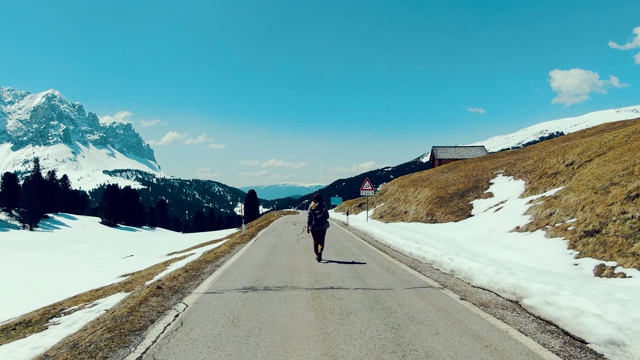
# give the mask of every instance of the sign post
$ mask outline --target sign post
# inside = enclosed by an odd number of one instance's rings
[[[366,196],[366,220],[368,223],[368,202],[369,196],[373,196],[375,193],[375,189],[373,185],[370,180],[367,177],[360,189],[360,196]]]
[[[246,226],[244,220],[244,206],[242,203],[241,206],[240,210],[241,208],[242,225],[242,234],[245,235],[246,235]]]

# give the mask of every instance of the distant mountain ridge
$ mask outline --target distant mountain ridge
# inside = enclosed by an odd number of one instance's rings
[[[240,187],[240,189],[246,192],[252,189],[256,190],[259,198],[268,200],[272,200],[289,197],[295,199],[323,188],[326,185],[307,185],[291,183],[282,183],[282,184]]]

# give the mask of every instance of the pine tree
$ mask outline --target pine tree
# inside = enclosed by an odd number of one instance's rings
[[[40,209],[42,208],[38,194],[38,187],[37,182],[31,177],[27,177],[23,183],[17,209],[18,219],[24,229],[34,230],[38,225],[43,213]]]
[[[213,208],[208,208],[206,219],[206,230],[208,231],[212,231],[216,230],[216,217]]]
[[[157,224],[157,220],[155,207],[154,206],[150,206],[148,207],[147,216],[147,226],[150,228],[155,229]]]
[[[74,214],[81,215],[85,215],[89,209],[90,200],[89,196],[85,191],[79,190],[72,190],[70,197],[70,202],[72,205],[71,210],[70,208],[69,213]]]
[[[0,209],[2,209],[6,212],[12,212],[16,208],[18,204],[18,200],[20,196],[21,189],[18,177],[16,173],[6,172],[2,175],[0,187]]]
[[[207,230],[207,221],[205,216],[203,212],[199,210],[197,210],[193,218],[193,223],[190,230],[193,232],[202,232]]]
[[[181,220],[180,227],[180,231],[183,233],[190,233],[191,231],[191,219],[190,219],[188,211],[187,211]]]
[[[58,182],[60,194],[60,211],[66,213],[74,213],[74,211],[77,207],[75,203],[76,199],[73,195],[73,191],[70,180],[65,173]]]
[[[60,211],[66,213],[81,215],[86,215],[89,208],[89,196],[86,191],[73,189],[70,181],[67,175],[65,173],[58,181],[58,186],[60,194]]]
[[[138,227],[142,227],[144,224],[145,210],[144,205],[141,201],[138,191],[130,186],[126,186],[121,190],[120,197],[120,213],[121,215],[120,220],[124,225]]]
[[[34,230],[38,225],[40,221],[45,215],[45,205],[43,201],[46,197],[45,195],[46,189],[46,182],[41,173],[39,158],[35,157],[32,172],[23,182],[18,203],[18,218],[24,229]]]
[[[169,216],[168,204],[165,198],[161,198],[156,202],[155,209],[156,216],[157,222],[157,227],[166,229],[171,230],[173,229],[171,220]]]
[[[55,170],[49,170],[46,177],[45,182],[45,188],[43,201],[44,211],[46,213],[55,213],[60,211],[61,195],[61,190],[60,181],[57,177],[57,174]]]
[[[170,225],[169,229],[174,231],[177,232],[181,232],[183,228],[182,220],[180,217],[176,216],[172,216],[170,220]]]
[[[249,223],[256,219],[260,217],[260,211],[259,206],[260,208],[259,200],[256,191],[252,189],[248,191],[248,192],[246,197],[244,201],[244,211],[245,223]]]
[[[101,221],[102,224],[112,227],[116,227],[119,221],[120,217],[120,187],[116,184],[107,185],[103,194],[101,205],[102,210]]]

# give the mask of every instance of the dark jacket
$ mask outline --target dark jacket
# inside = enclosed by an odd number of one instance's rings
[[[307,224],[311,230],[321,230],[329,228],[330,226],[328,219],[329,219],[329,213],[326,204],[323,202],[318,203],[312,202],[312,205],[309,207]]]

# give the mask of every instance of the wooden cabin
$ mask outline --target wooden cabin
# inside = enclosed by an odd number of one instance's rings
[[[489,154],[484,146],[433,146],[431,150],[430,161],[434,168],[443,165],[460,160],[468,159],[483,156]]]

